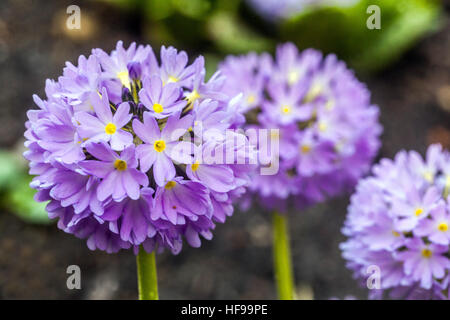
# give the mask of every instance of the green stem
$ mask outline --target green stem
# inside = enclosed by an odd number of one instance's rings
[[[139,300],[159,300],[158,293],[157,276],[155,254],[154,252],[150,253],[146,253],[144,249],[140,246],[139,252],[136,258],[138,279]]]
[[[273,215],[273,253],[274,259],[275,277],[277,285],[279,300],[293,300],[294,292],[291,257],[289,241],[289,237],[287,223],[287,216],[274,212]]]

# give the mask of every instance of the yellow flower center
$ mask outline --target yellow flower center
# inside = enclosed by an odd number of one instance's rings
[[[299,78],[300,75],[299,74],[297,71],[298,70],[293,70],[288,73],[287,81],[288,80],[289,85],[291,85],[297,82]]]
[[[256,97],[252,94],[247,97],[247,102],[248,104],[252,104],[256,101]]]
[[[127,165],[126,161],[120,159],[116,159],[118,160],[115,160],[114,165],[115,169],[120,170],[118,171],[123,171],[127,169]]]
[[[399,237],[400,235],[401,234],[396,231],[394,230],[393,229],[392,233],[395,237]]]
[[[165,185],[165,189],[168,189],[169,190],[175,187],[176,186],[176,182],[174,181],[170,181]]]
[[[275,140],[280,138],[280,134],[279,129],[271,129],[270,132],[270,136],[271,140]]]
[[[325,132],[326,131],[328,127],[326,123],[322,122],[320,122],[318,126],[318,129],[323,132]]]
[[[117,129],[116,125],[112,123],[108,123],[105,127],[105,131],[106,133],[111,135],[115,133]]]
[[[194,172],[198,169],[199,165],[199,163],[197,160],[195,163],[191,165],[192,172],[193,170]]]
[[[310,89],[307,94],[304,100],[306,101],[304,102],[309,102],[313,101],[316,97],[320,95],[322,91],[323,90],[321,85],[317,84],[314,84]]]
[[[200,95],[197,90],[193,90],[192,92],[187,95],[187,99],[189,103],[192,103],[199,98],[200,98]]]
[[[168,83],[173,82],[177,82],[180,80],[178,78],[173,76],[169,76],[168,79]]]
[[[432,183],[434,179],[434,174],[432,172],[428,171],[427,171],[423,173],[423,176],[425,179],[426,180],[430,183]]]
[[[311,146],[304,144],[306,145],[302,145],[301,148],[301,152],[305,154],[309,153],[311,150]]]
[[[162,105],[158,103],[155,103],[153,106],[153,108],[154,112],[159,113],[161,113],[164,109]]]
[[[291,113],[291,107],[287,105],[283,105],[281,108],[282,113],[287,114]]]
[[[128,70],[123,71],[119,72],[117,74],[118,79],[119,79],[123,86],[127,87],[128,89],[132,88],[130,86],[130,80]]]
[[[326,110],[330,111],[334,108],[335,104],[334,100],[330,99],[331,100],[328,100],[325,106]]]
[[[432,251],[430,249],[426,248],[424,249],[422,249],[421,253],[424,258],[430,258],[432,255]]]
[[[424,211],[423,208],[417,208],[415,211],[415,215],[418,216],[420,216],[423,212]]]
[[[161,152],[165,150],[166,146],[165,141],[163,140],[156,140],[154,143],[154,148],[157,152]]]
[[[438,226],[438,230],[442,232],[446,232],[448,229],[448,224],[444,222],[440,223]]]

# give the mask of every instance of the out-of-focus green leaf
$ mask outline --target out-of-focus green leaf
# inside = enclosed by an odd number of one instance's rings
[[[10,187],[18,177],[22,174],[20,165],[16,158],[14,154],[6,151],[0,150],[0,191]]]
[[[211,2],[208,0],[172,0],[173,6],[182,14],[188,17],[196,19],[202,19],[207,14],[211,7]]]
[[[281,27],[282,40],[292,40],[301,48],[313,47],[326,52],[334,52],[347,61],[354,67],[362,71],[377,71],[398,59],[401,54],[427,33],[434,30],[439,26],[441,7],[439,0],[379,0],[375,2],[370,0],[362,0],[352,7],[329,7],[313,10],[305,11],[285,22]],[[367,28],[366,23],[370,15],[366,11],[371,4],[377,4],[381,10],[381,30],[371,30]]]
[[[15,180],[12,188],[6,191],[2,198],[2,205],[11,212],[15,214],[27,222],[38,224],[48,224],[52,222],[48,217],[48,215],[45,209],[46,203],[34,201],[34,196],[36,191],[30,188],[31,177],[27,175],[23,175]]]
[[[402,53],[410,48],[427,33],[437,30],[441,23],[440,17],[441,11],[438,1],[428,0],[408,0],[396,1],[395,4],[390,0],[392,11],[396,13],[391,22],[384,31],[382,27],[382,34],[373,41],[367,44],[367,49],[361,52],[360,56],[355,56],[352,62],[357,68],[370,71],[374,70],[378,70],[386,66],[390,63],[400,58]],[[369,34],[371,30],[365,29],[365,35]],[[381,19],[383,24],[383,17]]]
[[[141,4],[143,7],[145,11],[146,16],[152,20],[160,20],[168,17],[173,13],[175,9],[173,5],[172,0],[150,0],[148,1],[142,1]]]
[[[221,60],[222,62],[223,58],[218,55],[211,53],[207,53],[205,54],[204,55],[205,59],[206,77],[204,78],[208,79],[217,71],[217,67]]]
[[[219,12],[209,17],[207,29],[210,37],[222,51],[233,54],[244,53],[250,51],[255,51],[260,52],[266,50],[270,50],[273,46],[272,41],[258,34],[245,26],[233,15],[226,11]]]

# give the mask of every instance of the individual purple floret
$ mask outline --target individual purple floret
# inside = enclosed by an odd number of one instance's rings
[[[112,149],[120,151],[133,144],[133,138],[132,134],[122,129],[132,119],[132,114],[129,113],[130,107],[128,102],[121,103],[113,116],[106,89],[103,87],[101,98],[98,93],[92,93],[91,102],[93,106],[92,111],[96,115],[85,112],[79,112],[74,115],[75,120],[79,123],[78,132],[83,140],[87,143],[95,141],[99,141],[110,142]]]
[[[371,275],[369,268],[378,267],[380,272],[380,287],[371,292],[372,298],[448,299],[449,288],[450,260],[449,250],[450,224],[450,176],[447,170],[450,160],[450,153],[438,145],[430,145],[425,160],[415,151],[400,151],[393,160],[383,159],[373,167],[373,175],[360,181],[357,186],[356,193],[352,196],[343,232],[349,239],[341,245],[344,258],[348,261],[347,265],[354,273],[355,278],[364,280]]]
[[[205,83],[204,59],[200,57],[190,64],[186,53],[172,48],[161,47],[161,64],[157,60],[151,47],[132,44],[126,49],[119,40],[115,49],[109,54],[100,49],[94,49],[88,58],[81,56],[78,60],[78,67],[68,62],[59,81],[46,80],[46,100],[33,96],[38,109],[29,111],[25,134],[27,151],[23,154],[30,162],[30,174],[35,176],[30,186],[37,189],[36,201],[49,201],[47,208],[50,217],[58,219],[58,228],[86,240],[89,248],[115,252],[121,249],[133,248],[136,253],[141,245],[148,251],[168,249],[175,253],[180,252],[184,238],[193,247],[201,246],[200,236],[211,240],[216,221],[222,223],[233,213],[232,202],[243,194],[249,181],[249,166],[245,164],[253,155],[253,150],[244,134],[233,132],[240,142],[233,144],[226,133],[241,115],[237,113],[236,97],[225,95],[222,89],[225,80],[218,73]],[[214,164],[202,162],[202,153],[211,149],[222,149],[241,162]]]
[[[266,207],[278,209],[284,211],[287,202],[294,202],[297,207],[302,208],[321,202],[328,198],[352,189],[360,177],[368,171],[371,163],[380,146],[379,138],[382,129],[378,121],[379,109],[370,103],[370,94],[365,85],[358,81],[351,70],[333,54],[323,57],[320,52],[310,49],[300,52],[291,42],[277,47],[275,59],[265,54],[259,56],[253,53],[243,56],[228,56],[219,69],[226,79],[224,92],[230,96],[242,92],[243,103],[239,104],[239,112],[244,113],[247,119],[247,128],[279,129],[279,133],[274,132],[269,139],[279,142],[279,153],[275,148],[271,159],[279,157],[279,171],[274,175],[268,176],[254,175],[254,181],[250,187]],[[270,158],[261,163],[271,163]]]

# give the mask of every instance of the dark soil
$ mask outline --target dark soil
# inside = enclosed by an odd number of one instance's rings
[[[111,50],[117,40],[145,42],[133,17],[127,17],[102,2],[78,1],[89,22],[82,34],[64,33],[65,9],[72,1],[1,0],[0,5],[0,147],[11,147],[22,142],[26,109],[32,107],[32,93],[43,95],[44,79],[58,77],[66,60],[75,62],[79,54],[88,54],[93,46]],[[137,290],[135,271],[135,258],[131,252],[124,252],[114,255],[89,251],[84,242],[62,232],[54,226],[36,226],[25,223],[9,213],[3,211],[0,215],[0,299],[135,299]],[[160,296],[166,299],[274,299],[275,293],[272,278],[270,216],[263,212],[237,213],[226,224],[218,226],[213,240],[204,243],[201,249],[193,249],[186,246],[178,257],[166,253],[158,256]],[[444,110],[445,103],[439,93],[450,84],[450,32],[447,6],[447,19],[445,28],[421,42],[390,69],[372,78],[364,79],[373,93],[373,101],[381,107],[381,121],[384,127],[383,144],[379,157],[391,157],[402,148],[418,150],[423,153],[429,143],[440,142],[450,149],[450,113]],[[303,212],[293,212],[290,216],[290,228],[296,279],[299,297],[325,299],[350,295],[365,299],[366,294],[351,277],[337,247],[344,237],[339,233],[345,217],[349,197],[343,197]],[[66,286],[66,268],[74,263],[82,269],[82,290],[68,290]]]

